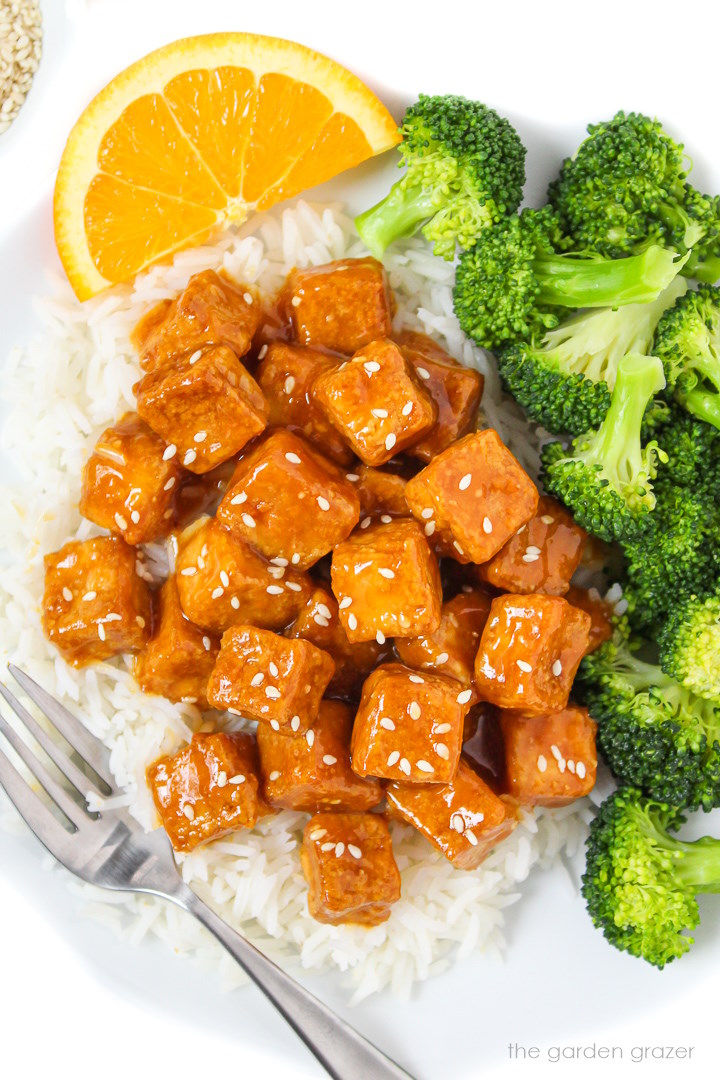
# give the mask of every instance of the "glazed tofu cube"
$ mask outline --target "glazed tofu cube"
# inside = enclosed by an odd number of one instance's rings
[[[500,721],[505,746],[506,768],[506,791],[522,805],[562,806],[588,794],[594,788],[597,767],[596,740],[597,725],[584,708],[570,706],[558,712],[533,715],[514,710],[501,710]]]
[[[268,404],[268,422],[270,427],[283,427],[304,437],[325,455],[341,465],[349,465],[354,456],[346,441],[329,421],[314,400],[312,388],[315,379],[324,373],[339,367],[339,360],[319,351],[277,341],[267,345],[256,373],[256,378]]]
[[[391,907],[401,896],[401,879],[393,854],[390,832],[384,818],[374,813],[325,813],[316,813],[305,826],[300,856],[303,872],[308,883],[308,907],[311,916],[320,922],[332,924],[352,923],[376,925],[389,919]]]
[[[274,633],[251,626],[234,626],[223,634],[220,653],[208,684],[208,700],[214,707],[225,710],[232,709],[251,719],[270,724],[274,730],[285,729],[294,733],[307,731],[316,720],[321,700],[334,671],[334,663],[329,655],[306,640],[289,640]]]
[[[611,638],[613,633],[613,607],[603,599],[596,588],[584,589],[571,585],[564,598],[571,604],[588,614],[591,620],[587,653],[591,653],[603,643]]]
[[[459,869],[470,870],[477,868],[495,847],[513,831],[517,824],[517,816],[511,805],[498,796],[468,765],[461,761],[453,781],[446,784],[424,786],[395,781],[388,786],[386,792],[389,812],[415,827],[450,861]]]
[[[328,692],[345,696],[354,696],[358,693],[365,678],[391,649],[389,645],[383,647],[372,641],[353,643],[349,642],[339,618],[338,605],[333,595],[324,588],[318,587],[313,592],[295,621],[287,632],[287,636],[308,640],[331,656],[335,663],[335,671],[328,687]]]
[[[440,623],[442,595],[438,564],[417,523],[409,519],[396,519],[386,523],[379,523],[357,531],[346,541],[336,546],[332,558],[332,590],[338,602],[341,621],[349,642],[376,640],[381,646],[388,637],[415,637],[433,632]]]
[[[156,601],[153,622],[153,634],[144,649],[134,659],[133,674],[143,692],[162,696],[173,702],[183,701],[196,704],[202,709],[207,708],[206,686],[219,650],[219,641],[189,621],[182,611],[175,576],[171,575],[165,582]]]
[[[313,384],[314,398],[325,414],[363,462],[372,466],[380,466],[417,441],[432,429],[437,415],[436,406],[398,347],[387,338],[371,342],[354,354],[351,360],[319,376]]]
[[[490,560],[479,567],[477,573],[480,579],[500,590],[516,593],[542,593],[561,596],[567,593],[571,578],[580,563],[587,538],[586,532],[575,523],[571,515],[555,500],[541,495],[536,513]]]
[[[369,342],[389,335],[392,327],[393,302],[382,264],[371,258],[342,260],[313,268],[292,270],[280,298],[280,307],[290,322],[295,340],[302,345],[322,348],[342,354],[350,355]]]
[[[419,670],[437,672],[453,678],[466,687],[473,687],[473,667],[481,634],[489,615],[492,596],[483,589],[479,588],[468,592],[461,592],[443,605],[440,624],[433,633],[412,639],[397,639],[395,647],[401,660],[409,666]]]
[[[223,272],[219,274],[212,270],[205,270],[193,276],[182,294],[174,301],[164,301],[151,310],[137,325],[131,338],[140,355],[141,365],[147,372],[176,363],[182,356],[212,345],[226,346],[238,357],[243,356],[249,349],[261,319],[261,306],[251,287],[235,282]]]
[[[146,776],[159,816],[175,851],[188,852],[201,844],[218,838],[231,831],[254,826],[263,809],[260,794],[255,738],[247,733],[194,734],[191,743],[174,755],[162,757],[147,769]]]
[[[186,616],[197,625],[218,635],[236,623],[247,622],[266,629],[280,629],[290,624],[304,605],[311,590],[311,583],[307,577],[290,569],[269,564],[244,543],[236,538],[215,519],[207,519],[198,525],[190,527],[180,538],[176,564],[177,580],[181,606]]]
[[[405,497],[406,480],[400,475],[381,469],[360,465],[354,472],[347,474],[348,478],[358,477],[353,482],[360,501],[361,517],[385,515],[392,516],[409,516],[409,509]]]
[[[451,679],[438,675],[417,672],[401,664],[386,664],[379,667],[366,679],[352,734],[351,748],[353,769],[360,777],[369,775],[418,784],[444,783],[451,780],[457,771],[463,732],[463,722],[470,706],[472,692]]]
[[[423,523],[426,535],[441,541],[443,552],[462,563],[482,563],[491,558],[523,524],[535,514],[539,495],[534,484],[494,431],[487,429],[464,437],[440,454],[407,484],[406,497],[414,516]]]
[[[590,616],[561,598],[538,594],[518,595],[507,594],[493,599],[489,617],[482,634],[475,664],[475,683],[481,698],[503,708],[519,708],[526,712],[541,713],[565,708],[577,669],[587,648],[589,638]]]
[[[481,702],[472,708],[466,719],[461,759],[466,761],[475,772],[498,794],[506,790],[505,779],[505,762],[504,745],[499,720],[499,710],[485,702]]]
[[[137,552],[120,537],[99,537],[83,541],[71,541],[56,552],[45,556],[45,588],[43,602],[43,626],[45,634],[69,662],[78,667],[94,661],[100,661],[120,653],[135,652],[144,647],[151,633],[151,599],[147,583],[137,574]]]
[[[183,473],[176,456],[165,459],[166,445],[135,413],[126,413],[118,422],[103,432],[83,470],[82,487],[79,508],[82,515],[101,527],[123,536],[127,543],[134,545],[148,542],[167,534],[172,526],[174,502]]]
[[[276,430],[239,462],[228,490],[218,509],[217,517],[233,534],[270,559],[282,560],[281,566],[289,564],[301,570],[311,566],[349,535],[359,518],[359,502],[352,485],[338,468],[311,448],[303,439],[286,430]]]
[[[483,375],[458,363],[429,337],[421,333],[406,330],[395,338],[403,353],[431,396],[437,407],[437,420],[434,428],[426,437],[411,447],[408,453],[425,461],[429,461],[472,428],[476,417],[484,385]]]
[[[350,741],[353,719],[351,708],[342,702],[326,700],[322,702],[313,726],[303,734],[294,735],[275,731],[268,725],[259,724],[257,735],[265,797],[271,805],[313,813],[320,810],[363,811],[377,805],[383,799],[383,790],[378,780],[359,778],[350,766]]]
[[[168,456],[175,447],[180,463],[192,472],[202,474],[234,456],[253,438],[263,431],[266,425],[267,408],[260,388],[231,350],[223,345],[196,352],[171,367],[160,368],[145,376],[135,387],[138,414],[168,445]]]

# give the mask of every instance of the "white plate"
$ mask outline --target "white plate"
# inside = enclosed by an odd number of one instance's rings
[[[172,3],[172,25],[146,2],[96,0],[75,32],[52,20],[47,67],[53,78],[41,76],[9,142],[0,145],[0,204],[8,210],[0,225],[0,354],[33,331],[32,294],[44,291],[44,271],[57,265],[51,232],[50,176],[65,134],[83,102],[120,67],[154,46],[183,34],[223,28],[244,29],[296,38],[336,57],[365,77],[397,113],[419,91],[464,93],[485,99],[512,117],[528,147],[529,199],[538,199],[562,155],[573,150],[588,119],[607,117],[620,105],[659,113],[673,131],[682,131],[694,158],[697,185],[720,190],[720,149],[716,144],[711,66],[707,57],[683,74],[670,58],[680,27],[647,26],[647,14],[605,3],[603,11],[555,4],[557,21],[550,20],[546,5],[516,4],[493,13],[461,3],[417,3],[402,12],[374,0],[365,0],[350,33],[337,23],[347,9],[333,4],[272,4],[272,11],[238,16],[238,5],[204,0],[201,13],[183,0]],[[582,901],[560,873],[533,875],[520,904],[508,910],[508,962],[497,966],[477,955],[421,988],[408,1004],[383,995],[350,1012],[338,977],[313,978],[307,984],[420,1078],[526,1075],[522,1064],[508,1065],[508,1044],[538,1045],[620,1041],[627,1066],[633,1044],[695,1042],[709,1011],[720,952],[720,904],[707,900],[695,950],[661,974],[611,949],[589,923]],[[185,1035],[163,1047],[166,1065],[189,1067],[197,1056],[216,1062],[230,1053],[236,1066],[261,1065],[265,1075],[323,1076],[278,1018],[252,990],[224,997],[212,976],[179,963],[159,944],[132,950],[82,918],[60,879],[39,871],[37,844],[0,833],[0,904],[17,929],[5,946],[0,973],[0,1004],[27,981],[26,953],[39,933],[49,967],[45,980],[33,979],[35,1001],[68,1025],[84,1008],[94,1020],[85,1048],[110,1047],[118,1038],[117,1020],[131,1021],[145,1051],[134,1070],[141,1080],[153,1074],[152,1031]],[[391,162],[369,165],[322,190],[362,208],[395,178]],[[26,1030],[20,1017],[2,1037],[18,1048]],[[718,17],[708,4],[706,42],[717,40]],[[36,1064],[54,1062],[53,1048],[35,1045]],[[121,1075],[117,1059],[106,1068],[96,1059],[97,1073]],[[542,1076],[542,1060],[529,1062],[527,1075]],[[80,1001],[88,977],[94,994]],[[62,986],[62,1000],[49,999]]]

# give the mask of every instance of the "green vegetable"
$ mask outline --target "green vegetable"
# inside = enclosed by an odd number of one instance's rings
[[[689,843],[670,835],[685,822],[680,810],[644,797],[636,787],[622,787],[605,801],[591,826],[582,890],[591,919],[612,945],[660,968],[687,952],[694,939],[686,934],[700,923],[696,894],[720,892],[720,841],[708,836]]]
[[[456,96],[423,96],[408,109],[402,122],[401,165],[408,169],[382,201],[359,216],[355,222],[358,233],[372,254],[381,259],[387,247],[399,238],[410,236],[421,230],[426,239],[433,244],[435,254],[451,260],[455,255],[456,243],[463,247],[470,246],[481,231],[516,210],[521,200],[525,176],[525,148],[510,122],[485,105]]]
[[[660,659],[662,669],[685,687],[699,696],[720,701],[720,585],[716,584],[711,590],[679,598],[671,607],[667,620],[659,635]]]
[[[696,291],[691,291],[680,297],[659,321],[656,332],[654,351],[663,361],[668,389],[673,392],[676,399],[690,413],[720,429],[720,288],[702,284]]]

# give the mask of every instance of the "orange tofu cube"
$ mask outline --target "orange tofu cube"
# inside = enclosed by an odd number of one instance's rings
[[[308,906],[311,916],[320,922],[332,924],[353,923],[376,925],[389,919],[391,907],[401,896],[401,879],[393,854],[390,832],[383,817],[372,813],[325,813],[316,813],[305,826],[300,856],[303,872],[308,883]]]
[[[478,577],[498,589],[514,593],[542,593],[561,596],[567,593],[571,578],[580,563],[588,534],[575,523],[571,515],[553,499],[541,495],[536,513],[488,562],[482,564],[477,571]]]
[[[495,847],[517,827],[517,816],[510,804],[499,797],[468,765],[461,761],[455,776],[449,783],[423,786],[395,781],[388,786],[386,793],[390,812],[415,827],[450,861],[459,869],[470,870],[477,868]]]
[[[206,686],[219,650],[219,641],[189,621],[182,611],[175,576],[171,575],[165,582],[156,601],[153,622],[153,634],[144,649],[134,659],[133,674],[143,692],[162,696],[173,702],[183,701],[197,704],[202,709],[207,708]]]
[[[367,515],[409,516],[409,510],[405,497],[406,480],[400,475],[381,469],[370,467],[362,464],[352,473],[346,474],[347,478],[356,477],[353,482],[360,501],[361,517]]]
[[[271,805],[313,813],[320,810],[363,811],[377,805],[383,799],[383,790],[378,780],[359,778],[350,766],[350,739],[353,721],[352,710],[342,702],[325,700],[321,704],[313,726],[303,734],[294,735],[275,731],[268,725],[259,724],[257,735],[264,794]]]
[[[386,523],[379,523],[358,531],[334,549],[331,570],[333,592],[338,602],[340,617],[349,642],[376,640],[381,646],[388,637],[414,637],[433,632],[440,624],[442,596],[438,563],[419,527],[412,519],[396,519]]]
[[[481,634],[489,615],[492,596],[483,589],[479,588],[468,592],[462,592],[443,605],[440,624],[433,633],[415,638],[398,638],[395,646],[400,659],[409,666],[424,671],[435,671],[453,678],[466,687],[473,687],[473,668]]]
[[[261,390],[231,350],[223,345],[197,351],[171,367],[160,368],[145,376],[135,387],[138,414],[168,445],[168,452],[175,446],[180,463],[192,472],[202,474],[234,456],[253,438],[263,431],[266,425],[267,407]]]
[[[98,537],[84,541],[71,541],[56,552],[45,556],[45,587],[43,601],[43,626],[45,634],[69,662],[78,667],[94,661],[101,661],[120,653],[135,652],[144,647],[151,633],[151,600],[149,588],[137,571],[137,552],[120,537]]]
[[[239,462],[229,487],[217,511],[217,517],[234,535],[268,558],[302,569],[310,567],[350,534],[359,518],[359,502],[352,485],[338,468],[311,448],[304,440],[288,431],[280,429],[274,431]]]
[[[437,412],[436,406],[398,347],[387,338],[370,342],[354,354],[352,359],[319,376],[313,384],[314,399],[361,460],[372,467],[382,465],[427,434],[435,423]]]
[[[218,838],[231,831],[253,827],[262,812],[255,739],[248,733],[193,734],[191,743],[174,755],[162,757],[147,769],[146,776],[157,810],[175,851],[188,852],[201,844]]]
[[[382,264],[371,258],[341,260],[318,267],[294,270],[289,274],[280,297],[280,308],[290,323],[296,341],[303,345],[322,348],[342,354],[350,355],[369,342],[389,335],[392,327],[393,301]]]
[[[441,540],[443,552],[462,563],[483,563],[489,559],[535,514],[538,503],[537,488],[493,429],[465,436],[440,454],[407,484],[406,497],[414,516],[423,523],[426,535]]]
[[[426,437],[411,447],[408,453],[427,462],[444,450],[473,427],[482,395],[484,383],[483,375],[458,363],[428,336],[411,331],[404,331],[395,338],[405,356],[431,396],[437,407],[437,420],[434,428]]]
[[[222,710],[232,709],[251,719],[270,724],[275,730],[286,729],[294,733],[307,731],[316,720],[321,700],[334,671],[334,663],[329,655],[306,640],[289,640],[274,633],[251,626],[234,626],[223,634],[220,653],[209,681],[207,691],[210,704]]]
[[[590,616],[591,622],[589,632],[589,639],[586,654],[591,653],[603,643],[611,638],[613,633],[613,607],[603,599],[596,588],[584,589],[571,585],[565,596],[566,600],[575,607],[585,612]]]
[[[346,696],[353,696],[358,693],[365,678],[392,647],[379,645],[374,641],[350,643],[339,619],[338,605],[333,595],[324,588],[318,587],[312,593],[303,609],[287,632],[287,636],[308,640],[331,656],[335,663],[335,671],[328,687],[328,692]]]
[[[589,638],[590,616],[561,598],[538,594],[518,595],[507,594],[493,599],[489,617],[482,634],[475,664],[475,683],[481,698],[503,708],[519,708],[526,712],[541,713],[565,708],[577,669],[586,650]]]
[[[517,710],[501,710],[500,717],[506,757],[505,790],[522,805],[555,807],[565,805],[588,794],[595,785],[597,766],[596,741],[597,726],[585,708],[570,706],[560,711],[532,716]]]
[[[353,729],[351,748],[353,769],[360,777],[369,775],[419,784],[443,783],[452,779],[457,770],[461,747],[464,718],[469,709],[472,692],[451,679],[439,675],[421,674],[401,664],[380,665],[366,680]]]
[[[165,460],[166,444],[134,413],[126,413],[118,422],[104,431],[84,467],[79,508],[82,515],[101,527],[122,535],[128,544],[135,545],[151,541],[168,533],[172,526],[174,502],[183,473],[176,456]]]
[[[265,352],[261,349],[261,362],[255,375],[268,405],[268,422],[271,427],[283,427],[304,437],[325,455],[341,465],[351,464],[354,456],[348,445],[315,402],[312,392],[313,381],[322,373],[336,369],[340,360],[318,351],[277,341],[265,346]]]
[[[166,300],[152,309],[136,326],[131,338],[140,355],[141,365],[147,372],[175,363],[181,356],[211,345],[228,346],[239,358],[248,351],[262,315],[261,306],[253,290],[245,285],[235,282],[223,272],[219,274],[212,270],[206,270],[192,276],[186,288],[174,301]]]
[[[307,577],[290,569],[269,564],[242,541],[237,539],[215,519],[207,519],[181,535],[176,560],[177,582],[182,609],[190,621],[214,633],[220,633],[237,623],[248,622],[266,629],[282,629],[290,624],[304,605],[311,590],[311,583]]]

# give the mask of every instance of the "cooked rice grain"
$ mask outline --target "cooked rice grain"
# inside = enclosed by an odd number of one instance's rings
[[[8,129],[20,110],[28,93],[39,64],[42,50],[42,21],[38,0],[0,0],[0,135]]]

